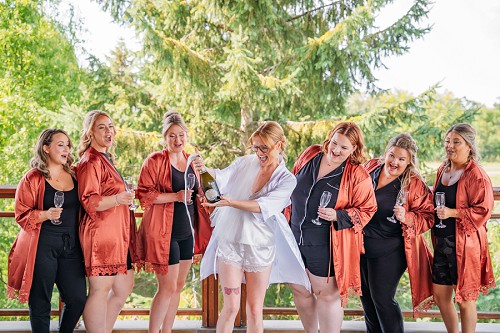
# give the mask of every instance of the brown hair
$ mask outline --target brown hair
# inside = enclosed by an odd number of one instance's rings
[[[273,121],[266,121],[258,127],[252,134],[249,139],[250,144],[253,144],[253,137],[259,136],[265,144],[269,147],[276,145],[280,141],[282,145],[282,150],[280,153],[285,161],[287,158],[285,151],[287,145],[287,141],[283,130],[281,126],[277,122]]]
[[[409,165],[407,167],[400,177],[401,179],[401,188],[406,190],[411,181],[411,178],[415,176],[419,178],[425,183],[421,174],[418,168],[418,162],[417,155],[418,147],[416,142],[409,133],[401,133],[390,139],[384,151],[384,155],[381,159],[382,162],[384,162],[388,152],[392,147],[397,147],[405,150],[409,153],[410,157]],[[427,186],[424,187],[428,190]]]
[[[91,132],[96,120],[101,116],[105,116],[111,120],[111,118],[106,112],[99,110],[94,110],[87,113],[83,122],[83,127],[82,132],[78,146],[78,155],[80,158],[89,147],[90,147],[92,139]],[[114,162],[114,157],[113,150],[116,145],[116,141],[113,139],[113,144],[110,150],[106,152],[109,158]],[[116,135],[116,129],[113,128],[114,135]]]
[[[466,123],[458,123],[451,126],[445,134],[445,139],[448,134],[452,132],[457,134],[461,136],[470,148],[470,153],[468,158],[467,163],[472,159],[477,162],[480,160],[480,157],[476,141],[476,131],[470,124]],[[448,167],[450,164],[449,159],[445,156],[444,158]]]
[[[361,130],[358,125],[353,122],[342,122],[337,124],[334,129],[330,131],[327,137],[323,142],[322,147],[323,152],[327,154],[328,146],[333,136],[337,132],[347,137],[352,145],[356,146],[355,150],[351,153],[350,160],[353,164],[361,164],[367,159],[366,156],[364,142],[364,138]]]
[[[32,159],[30,161],[30,166],[35,169],[36,169],[47,179],[51,179],[50,171],[48,169],[48,154],[44,151],[43,146],[48,146],[52,143],[54,135],[61,133],[65,135],[68,138],[69,142],[70,151],[68,155],[67,160],[63,167],[65,171],[73,176],[75,175],[73,170],[71,167],[74,161],[74,157],[71,152],[73,145],[71,140],[68,135],[65,131],[61,129],[49,128],[41,132],[35,145]]]

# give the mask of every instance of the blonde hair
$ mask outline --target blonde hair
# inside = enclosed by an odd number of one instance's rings
[[[356,146],[355,150],[351,153],[350,160],[353,164],[361,164],[367,159],[365,149],[364,142],[364,138],[361,130],[359,126],[353,122],[342,122],[337,124],[334,129],[330,131],[327,137],[323,142],[322,147],[323,153],[327,153],[330,142],[333,136],[337,133],[341,134],[347,137],[350,142],[353,146]]]
[[[258,127],[249,138],[250,145],[254,144],[253,143],[253,138],[259,136],[264,143],[269,147],[273,147],[280,141],[282,145],[282,149],[280,153],[286,162],[287,157],[285,153],[285,150],[287,146],[287,141],[283,130],[281,126],[277,122],[273,121],[266,121]]]
[[[92,137],[91,133],[93,129],[94,125],[96,121],[100,116],[104,116],[112,120],[110,116],[106,112],[99,110],[94,110],[87,113],[83,122],[83,127],[82,132],[78,146],[78,156],[81,158],[86,150],[90,147],[92,141]],[[114,155],[113,151],[117,141],[113,140],[112,146],[109,151],[106,151],[106,153],[111,160],[114,161]],[[117,129],[113,128],[114,135],[116,135],[116,130]]]
[[[410,184],[412,177],[416,176],[425,183],[421,174],[418,168],[418,162],[417,155],[418,147],[416,142],[409,133],[401,133],[390,139],[384,151],[384,155],[381,159],[382,162],[385,162],[388,152],[392,147],[397,147],[405,150],[409,153],[410,157],[409,165],[405,169],[400,177],[401,179],[401,188],[406,189]],[[427,190],[428,188],[426,185],[425,187]]]
[[[30,166],[35,169],[36,169],[47,179],[51,179],[50,171],[48,169],[48,155],[43,148],[44,146],[48,146],[52,143],[54,135],[59,134],[59,133],[63,134],[68,138],[70,150],[73,148],[72,142],[68,135],[65,131],[61,129],[49,128],[41,132],[35,145],[32,158],[30,161]],[[74,157],[70,151],[68,155],[66,163],[63,166],[64,171],[65,171],[73,176],[75,175],[73,170],[71,167],[74,161]]]
[[[451,126],[445,134],[445,139],[448,134],[452,132],[457,134],[461,136],[464,140],[471,150],[468,158],[467,163],[472,159],[477,162],[480,160],[480,157],[476,141],[476,131],[470,124],[466,123],[458,123]],[[444,159],[448,167],[451,163],[445,155]]]
[[[177,125],[183,129],[187,134],[188,130],[188,129],[183,119],[181,114],[178,111],[174,110],[169,110],[171,111],[166,112],[163,117],[163,123],[162,134],[164,141],[164,146],[165,144],[165,137],[167,133],[167,132],[172,125]]]

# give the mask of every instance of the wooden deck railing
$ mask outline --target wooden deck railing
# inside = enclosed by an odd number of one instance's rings
[[[218,281],[212,276],[202,281],[202,308],[180,308],[176,315],[197,316],[201,316],[203,327],[215,327],[218,317],[218,305],[219,301],[218,296]],[[296,308],[266,307],[264,310],[264,315],[297,315]],[[235,326],[245,326],[246,322],[245,304],[246,296],[246,292],[245,285],[242,285],[241,309],[235,321]],[[29,311],[26,309],[0,309],[0,317],[12,317],[29,316]],[[14,198],[16,186],[0,185],[0,199],[10,199]],[[149,309],[142,308],[126,309],[121,310],[121,315],[145,316],[149,315]],[[478,312],[478,318],[483,319],[500,319],[500,312]],[[343,311],[345,316],[364,316],[363,309],[355,309],[347,308]],[[421,314],[422,317],[441,318],[439,311],[433,310]],[[14,218],[14,212],[10,211],[0,211],[0,217],[9,218]],[[494,197],[495,201],[500,201],[500,187],[494,187]],[[412,310],[403,310],[403,316],[410,319],[413,315]],[[61,313],[61,304],[59,309],[53,309],[51,314],[58,317]],[[491,219],[500,219],[500,213],[494,213]],[[142,217],[142,213],[136,213],[136,217]]]

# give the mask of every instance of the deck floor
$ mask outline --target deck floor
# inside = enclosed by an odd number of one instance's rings
[[[265,333],[289,333],[303,332],[302,326],[299,320],[264,320]],[[405,333],[446,333],[445,327],[442,322],[405,322]],[[147,333],[148,321],[118,320],[113,331],[115,333]],[[201,321],[191,320],[177,320],[174,325],[173,333],[211,333],[216,331],[214,329],[201,328]],[[4,321],[0,323],[0,332],[25,333],[31,332],[30,323],[25,321],[10,322]],[[363,321],[344,321],[342,327],[342,333],[365,333],[366,329]],[[476,333],[500,333],[500,323],[487,324],[481,323],[477,325]],[[57,332],[57,322],[53,321],[51,324],[51,332]],[[80,333],[85,332],[83,327],[74,331]],[[235,329],[234,332],[245,332],[245,329]]]

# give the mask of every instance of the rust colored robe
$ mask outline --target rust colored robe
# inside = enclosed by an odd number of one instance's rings
[[[41,173],[35,169],[31,169],[24,176],[18,185],[15,196],[15,219],[21,228],[12,246],[8,259],[8,274],[7,295],[11,298],[18,298],[19,301],[24,303],[28,301],[33,278],[33,274],[40,232],[43,221],[39,221],[39,215],[43,208],[43,201],[45,190],[45,179]]]
[[[360,254],[364,253],[362,229],[366,225],[377,210],[377,206],[373,188],[370,176],[362,166],[353,164],[348,159],[342,177],[337,201],[334,210],[346,210],[354,227],[338,231],[333,228],[333,222],[331,228],[331,250],[334,263],[335,278],[337,282],[340,294],[342,306],[346,305],[350,292],[361,295]],[[321,145],[315,145],[306,149],[297,159],[292,169],[292,173],[296,175],[304,165],[322,151]],[[285,215],[289,220],[291,211],[290,205],[285,211]]]
[[[79,234],[85,262],[86,276],[96,276],[106,274],[125,274],[127,270],[127,255],[129,251],[133,262],[137,261],[135,254],[135,239],[136,229],[134,215],[127,205],[121,205],[102,211],[95,211],[103,196],[112,196],[125,191],[125,185],[121,177],[109,160],[94,148],[89,147],[83,155],[77,167],[77,178],[79,186],[79,198],[84,209],[79,228]]]
[[[476,301],[480,293],[487,294],[490,288],[494,288],[496,284],[494,279],[488,244],[486,223],[491,216],[494,204],[493,191],[491,181],[480,165],[471,159],[458,182],[456,198],[456,208],[459,216],[456,220],[455,232],[456,236],[456,250],[458,279],[455,292],[455,300],[458,304],[463,301]],[[445,164],[442,164],[438,170],[434,188],[435,188],[444,171]]]
[[[138,194],[141,205],[144,211],[143,219],[139,228],[139,233],[138,252],[140,260],[140,266],[147,271],[153,271],[160,274],[167,274],[169,258],[171,235],[174,211],[174,202],[162,204],[153,204],[153,202],[161,193],[172,193],[172,181],[171,166],[167,149],[151,154],[145,161],[142,167],[138,185]],[[195,211],[193,225],[194,230],[195,254],[200,254],[204,253],[210,239],[212,229],[210,225],[209,215],[201,205],[200,196],[196,196]],[[203,193],[200,186],[197,193]],[[196,170],[195,173],[199,181],[199,174]],[[184,157],[188,158],[188,154],[184,153]]]
[[[405,220],[414,224],[411,227],[403,223],[401,224],[403,233],[405,249],[405,253],[410,281],[414,317],[418,317],[418,312],[429,309],[433,305],[432,290],[432,279],[431,275],[432,261],[433,256],[427,242],[422,234],[433,227],[434,221],[434,208],[431,191],[426,191],[427,186],[419,177],[415,176],[411,178],[408,190],[408,199],[404,206],[406,210]],[[382,164],[379,159],[373,159],[365,164],[365,168],[369,174]]]

